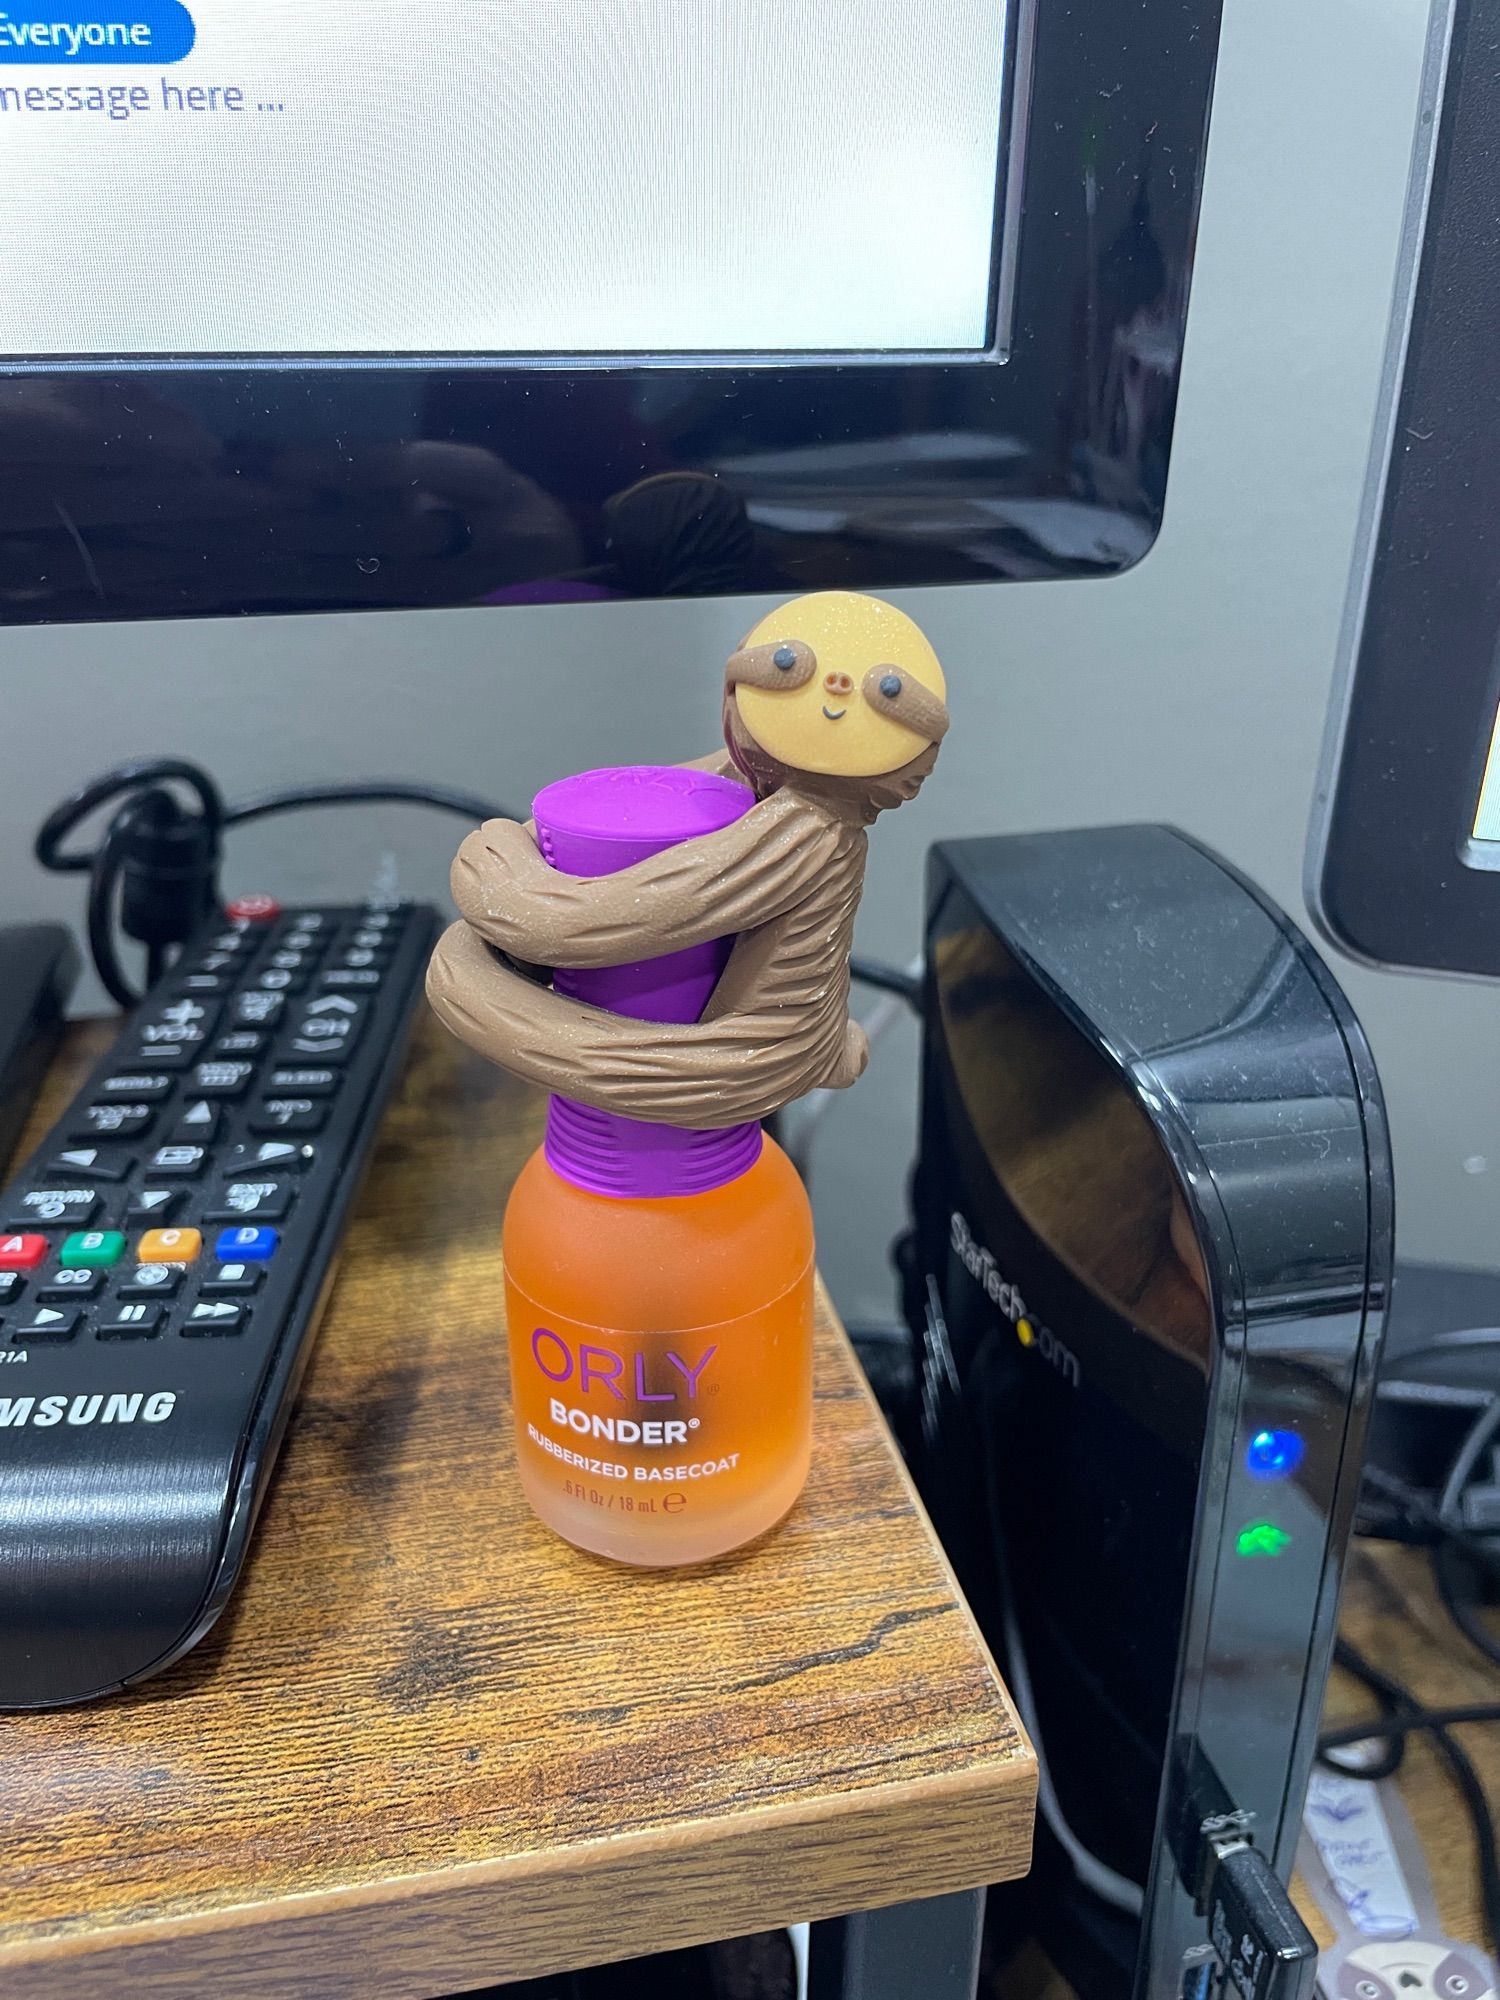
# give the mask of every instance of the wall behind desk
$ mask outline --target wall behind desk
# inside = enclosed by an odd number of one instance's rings
[[[1303,850],[1384,344],[1427,20],[1424,0],[1228,0],[1167,524],[1146,564],[1118,581],[910,592],[902,601],[926,626],[948,667],[957,726],[930,791],[877,832],[859,940],[864,951],[900,960],[917,949],[923,850],[938,837],[1139,818],[1168,818],[1217,846],[1298,913]],[[288,783],[378,774],[458,783],[523,806],[540,783],[589,763],[689,757],[715,741],[721,661],[761,608],[743,601],[39,630],[0,636],[9,720],[24,719],[0,749],[0,920],[80,913],[77,881],[41,876],[27,856],[36,821],[71,786],[121,755],[178,751],[209,763],[233,796]],[[1481,1264],[1493,1255],[1500,1190],[1500,993],[1479,986],[1373,974],[1336,962],[1374,1042],[1392,1107],[1403,1254]],[[892,1310],[884,1249],[899,1223],[914,1126],[915,1035],[902,1026],[882,1041],[869,1076],[822,1127],[813,1172],[825,1266],[846,1315],[882,1319]],[[246,830],[231,841],[228,882],[296,899],[360,894],[381,869],[414,895],[442,894],[457,824],[411,811],[315,814]]]

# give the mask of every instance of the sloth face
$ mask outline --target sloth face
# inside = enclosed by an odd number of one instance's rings
[[[947,726],[944,674],[928,641],[907,615],[880,600],[850,592],[823,592],[801,598],[762,619],[727,665],[727,680],[745,730],[769,756],[790,769],[835,776],[862,777],[896,772],[941,738]]]

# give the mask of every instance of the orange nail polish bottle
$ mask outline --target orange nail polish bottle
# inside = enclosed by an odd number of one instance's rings
[[[544,1144],[521,1171],[503,1225],[507,1307],[519,1474],[531,1505],[544,1522],[576,1545],[630,1564],[669,1565],[705,1560],[756,1538],[785,1516],[802,1488],[810,1461],[814,1242],[810,1206],[795,1168],[757,1123],[703,1131],[649,1124],[554,1097]],[[673,768],[631,767],[587,774],[547,788],[534,803],[538,842],[551,865],[577,876],[608,874],[687,838],[726,826],[754,803],[746,788],[706,773]],[[697,1020],[734,944],[724,938],[639,965],[556,973],[557,990],[639,1020]]]

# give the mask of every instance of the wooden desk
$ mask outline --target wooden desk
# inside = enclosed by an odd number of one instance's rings
[[[1360,1652],[1430,1706],[1445,1707],[1500,1700],[1500,1676],[1453,1626],[1432,1584],[1426,1552],[1380,1543],[1356,1543],[1352,1548],[1340,1618],[1341,1630]],[[1443,1927],[1449,1936],[1489,1950],[1479,1903],[1473,1830],[1447,1770],[1424,1733],[1408,1737],[1406,1754],[1396,1780],[1423,1847]],[[1500,1724],[1463,1726],[1454,1732],[1471,1757],[1494,1810],[1500,1814]],[[1359,1720],[1375,1712],[1371,1697],[1358,1683],[1335,1668],[1323,1717],[1328,1728]],[[1321,1946],[1332,1941],[1326,1921],[1299,1884],[1298,1903]]]
[[[303,2000],[405,2000],[969,1888],[1022,1873],[1028,1864],[1036,1768],[1013,1711],[826,1299],[817,1338],[816,1464],[804,1498],[780,1533],[740,1556],[669,1576],[623,1570],[575,1552],[533,1522],[514,1477],[505,1373],[498,1231],[510,1179],[540,1136],[540,1102],[427,1024],[421,1032],[345,1245],[344,1263],[245,1576],[221,1624],[186,1661],[129,1695],[60,1714],[0,1717],[0,1992],[6,2000]],[[25,1147],[41,1131],[110,1030],[75,1030]]]

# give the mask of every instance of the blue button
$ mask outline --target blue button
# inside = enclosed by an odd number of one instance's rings
[[[1270,1480],[1290,1477],[1301,1464],[1305,1451],[1304,1439],[1295,1431],[1286,1429],[1264,1429],[1256,1432],[1249,1441],[1246,1455],[1248,1471],[1257,1479]]]
[[[181,61],[192,51],[196,36],[195,23],[181,0],[128,0],[128,4],[105,8],[91,3],[69,9],[70,19],[58,21],[60,9],[47,0],[9,0],[9,13],[0,12],[0,63],[63,67],[83,65],[169,64]]]
[[[263,1261],[272,1257],[279,1243],[279,1232],[275,1227],[246,1225],[223,1229],[216,1239],[215,1256],[221,1261]]]

